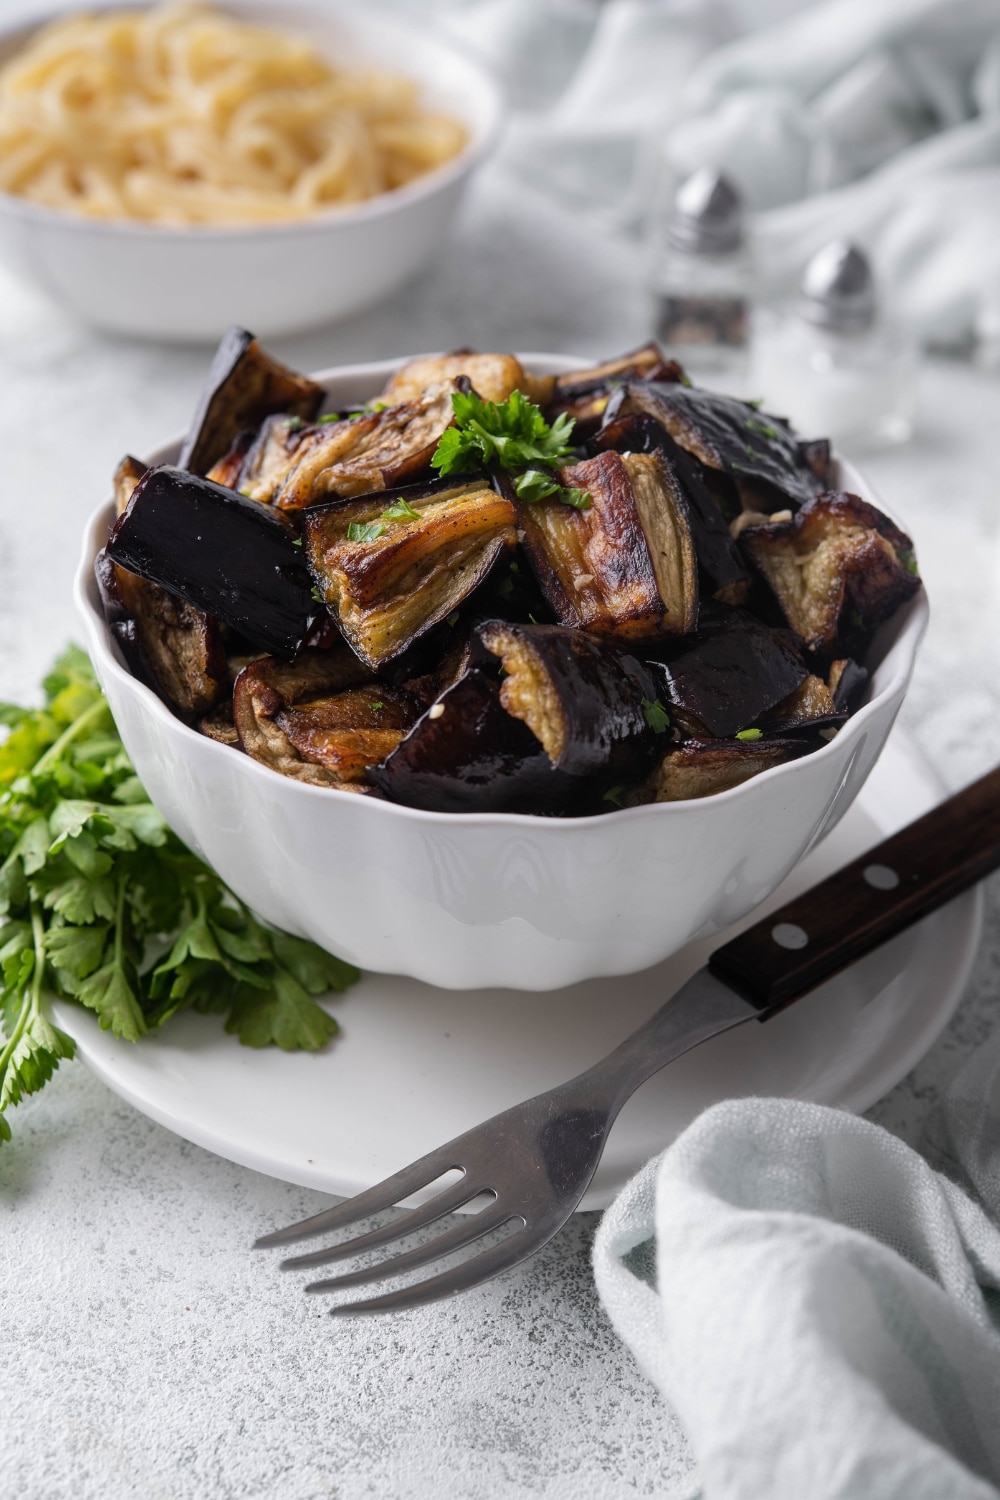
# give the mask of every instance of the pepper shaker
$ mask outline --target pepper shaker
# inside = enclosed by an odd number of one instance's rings
[[[666,353],[680,362],[696,379],[743,384],[748,360],[749,321],[752,284],[752,264],[746,237],[744,209],[739,191],[720,171],[705,167],[686,179],[677,191],[655,255],[652,280],[656,304],[656,337]]]
[[[842,446],[871,447],[906,441],[912,432],[917,354],[914,342],[879,308],[876,284],[866,255],[848,240],[836,240],[819,251],[807,265],[797,305],[760,318],[754,353],[754,385],[769,409],[784,414],[804,435],[827,435]]]

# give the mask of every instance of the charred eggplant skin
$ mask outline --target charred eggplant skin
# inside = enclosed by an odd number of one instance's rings
[[[523,720],[542,743],[556,770],[581,780],[598,780],[605,786],[645,776],[664,742],[669,720],[662,704],[657,703],[660,686],[654,672],[635,656],[577,630],[554,625],[522,625],[496,620],[481,623],[474,632],[481,660],[488,653],[503,665],[504,674],[499,700],[508,713]]]
[[[620,452],[657,452],[677,476],[687,502],[704,596],[732,604],[741,603],[750,588],[751,574],[721,511],[706,483],[701,463],[677,444],[662,425],[647,415],[631,414],[606,423],[596,437],[594,446],[600,450],[611,449]]]
[[[504,711],[494,674],[473,666],[439,697],[382,765],[369,770],[370,781],[390,800],[426,810],[459,813],[488,812],[555,813],[566,811],[577,792],[577,782],[555,770],[538,740],[527,726]]]
[[[814,477],[804,462],[798,444],[783,421],[758,411],[743,401],[682,383],[627,382],[610,400],[604,419],[605,425],[631,413],[644,413],[662,424],[678,445],[709,467],[736,478],[762,480],[796,504],[805,504],[815,493]]]
[[[697,633],[676,647],[658,666],[667,700],[690,727],[695,738],[727,738],[756,723],[763,714],[794,692],[806,679],[809,670],[791,648],[757,618],[743,610],[715,604],[703,612]]]
[[[744,742],[731,739],[685,742],[671,747],[646,783],[627,797],[628,804],[699,799],[732,789],[764,771],[807,753],[809,746],[802,739],[762,738],[756,741]]]
[[[303,516],[303,550],[318,591],[352,649],[374,671],[379,671],[453,614],[485,581],[501,557],[512,552],[516,544],[515,508],[509,499],[484,476],[458,476],[311,507]]]
[[[289,523],[281,515],[224,487],[169,465],[148,470],[135,488],[126,509],[115,524],[107,545],[108,556],[125,568],[160,585],[239,631],[248,641],[277,656],[290,659],[300,647],[318,611],[312,596],[312,585]]]
[[[253,334],[235,324],[224,334],[216,352],[195,415],[178,460],[178,466],[202,477],[227,453],[242,430],[257,428],[266,417],[280,411],[309,420],[317,414],[326,395],[322,386],[294,372],[265,353]]]

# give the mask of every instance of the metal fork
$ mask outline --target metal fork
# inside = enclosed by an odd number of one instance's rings
[[[428,1278],[360,1302],[334,1306],[335,1316],[405,1309],[466,1291],[517,1265],[545,1245],[570,1217],[590,1184],[618,1110],[642,1083],[675,1058],[713,1036],[754,1018],[762,1021],[969,886],[1000,863],[1000,770],[996,770],[723,946],[666,1004],[598,1064],[566,1083],[500,1113],[366,1191],[314,1217],[258,1239],[255,1248],[278,1246],[348,1227],[398,1204],[457,1168],[462,1178],[387,1224],[333,1246],[282,1261],[282,1269],[314,1268],[388,1246],[487,1195],[487,1206],[423,1244],[365,1268],[313,1282],[305,1290],[312,1293],[340,1291],[416,1271],[508,1228],[507,1238]]]

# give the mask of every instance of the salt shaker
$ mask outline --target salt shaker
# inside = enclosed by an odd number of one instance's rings
[[[859,448],[904,442],[912,432],[917,355],[913,341],[880,310],[871,266],[862,251],[847,240],[836,240],[817,252],[806,268],[797,305],[760,317],[754,352],[754,383],[767,408],[788,417],[802,434],[830,436],[838,445]]]
[[[743,204],[737,189],[720,171],[704,167],[681,183],[655,251],[652,281],[656,304],[656,336],[667,355],[676,358],[695,379],[708,378],[711,383],[742,385],[747,370],[752,265],[745,232]]]

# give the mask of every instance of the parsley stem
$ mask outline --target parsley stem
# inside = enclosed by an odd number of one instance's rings
[[[39,1012],[44,965],[44,924],[38,904],[32,902],[30,912],[34,951],[34,963],[30,986],[22,995],[16,1022],[0,1055],[0,1090],[9,1063],[30,1021]]]
[[[107,711],[107,703],[102,697],[79,715],[43,754],[33,767],[32,774],[36,775],[58,760],[66,746],[79,736]]]
[[[32,1018],[39,1015],[45,966],[45,951],[44,946],[45,928],[41,910],[37,902],[31,902],[30,913],[35,959],[31,982],[30,1003],[30,1014]]]

